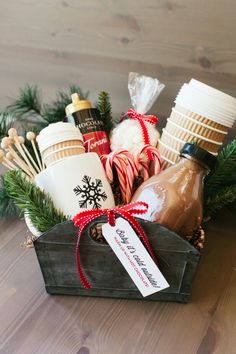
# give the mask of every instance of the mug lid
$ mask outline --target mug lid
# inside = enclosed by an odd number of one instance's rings
[[[40,132],[38,136],[37,135],[37,140],[39,147],[39,149],[41,153],[46,149],[58,143],[68,141],[75,140],[79,140],[83,142],[83,138],[82,134],[78,128],[71,123],[59,122],[55,123],[53,123],[48,126],[42,130]]]

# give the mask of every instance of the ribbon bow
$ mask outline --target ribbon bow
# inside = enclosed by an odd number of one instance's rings
[[[135,203],[128,204],[124,206],[111,209],[103,209],[89,210],[83,211],[77,214],[72,220],[75,226],[79,227],[79,231],[78,236],[76,247],[76,261],[78,272],[81,282],[85,288],[89,289],[91,286],[84,274],[80,263],[79,252],[79,245],[81,236],[84,229],[90,222],[99,217],[105,215],[107,216],[108,222],[111,226],[114,226],[116,217],[118,215],[127,220],[131,225],[140,237],[152,258],[156,262],[155,258],[148,240],[143,230],[133,216],[134,215],[141,215],[146,213],[148,209],[148,204],[144,202],[133,202]]]
[[[130,119],[137,120],[139,123],[142,131],[144,142],[144,144],[150,144],[150,139],[147,127],[145,124],[145,122],[152,124],[150,125],[154,125],[157,123],[158,119],[156,116],[152,115],[147,115],[141,114],[137,112],[133,109],[129,109],[125,115],[126,117],[127,115]],[[147,156],[149,161],[153,160],[153,157],[151,152],[149,151],[147,151]]]

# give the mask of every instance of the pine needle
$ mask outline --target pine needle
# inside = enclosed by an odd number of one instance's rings
[[[75,85],[71,85],[69,88],[68,92],[65,92],[61,91],[57,92],[56,100],[54,101],[50,104],[45,104],[43,107],[42,114],[44,121],[37,126],[38,131],[50,124],[65,120],[64,119],[66,114],[65,111],[66,106],[71,103],[71,94],[76,92],[80,95],[80,99],[87,99],[89,93],[88,91],[84,92],[79,86]]]
[[[99,110],[101,117],[102,120],[104,124],[105,131],[109,134],[111,131],[114,125],[113,119],[112,116],[112,109],[110,101],[110,97],[108,93],[104,91],[101,91],[98,96],[97,109]]]
[[[215,170],[206,178],[205,183],[205,192],[206,196],[210,196],[210,195],[215,193],[218,189],[224,186],[236,183],[236,138],[222,150],[219,154],[217,158],[218,164]]]
[[[42,191],[33,183],[27,180],[25,176],[21,172],[16,170],[6,172],[4,180],[8,195],[13,198],[16,204],[20,209],[23,213],[27,212],[32,223],[37,230],[41,232],[45,232],[57,224],[69,220],[66,216],[55,208],[51,199],[48,194],[46,194]]]
[[[0,114],[0,139],[8,135],[8,131],[12,126],[13,128],[14,122],[15,124],[16,119],[14,115],[6,111],[1,113]]]
[[[4,176],[1,176],[0,191],[0,219],[5,219],[12,218],[18,216],[19,216],[19,210],[16,206],[14,202],[9,196],[6,189],[4,181]]]
[[[230,204],[230,205],[236,201],[236,184],[234,185],[228,186],[221,188],[223,189],[218,190],[218,192],[209,197],[205,200],[204,211],[205,216],[210,216],[214,214],[225,206]]]
[[[19,89],[19,97],[14,100],[7,108],[19,117],[32,114],[41,115],[41,103],[40,94],[38,89],[37,86],[31,86],[28,84],[26,84],[25,87]]]
[[[86,100],[89,96],[89,91],[83,91],[81,87],[77,85],[73,84],[69,86],[69,93],[70,95],[74,93],[78,93],[81,100]],[[71,97],[70,100],[71,102]]]

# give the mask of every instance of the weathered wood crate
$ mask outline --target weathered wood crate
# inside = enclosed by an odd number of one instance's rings
[[[166,301],[187,302],[191,294],[192,284],[200,257],[199,251],[175,233],[157,224],[136,218],[147,235],[153,251],[157,258],[160,269],[170,285],[169,288],[144,298],[142,296],[108,244],[102,244],[95,241],[91,237],[91,228],[98,223],[106,222],[106,218],[100,217],[93,222],[85,229],[81,238],[80,247],[80,257],[82,266],[87,278],[92,285],[92,289],[84,289],[78,277],[75,256],[75,250],[78,231],[70,221],[55,226],[54,228],[40,236],[34,243],[36,252],[45,283],[46,291],[51,294],[93,296],[132,299],[138,299],[160,301]]]

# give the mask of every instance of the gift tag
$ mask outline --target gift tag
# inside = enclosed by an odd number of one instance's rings
[[[169,285],[137,235],[129,223],[129,222],[122,218],[116,218],[116,226],[111,226],[107,223],[102,226],[102,231],[103,235],[110,246],[126,270],[141,293],[145,297],[169,287]]]

